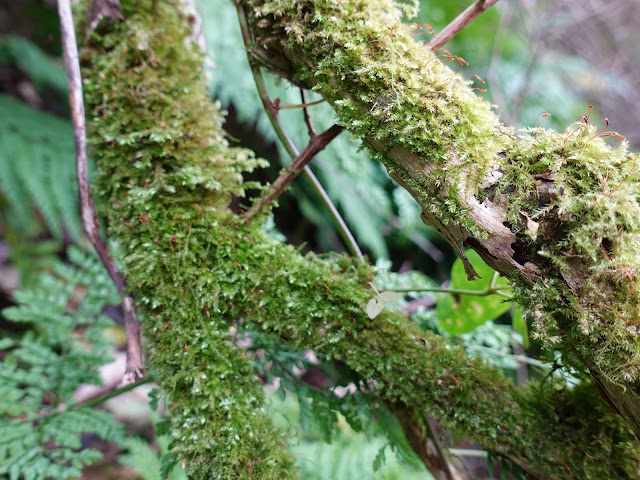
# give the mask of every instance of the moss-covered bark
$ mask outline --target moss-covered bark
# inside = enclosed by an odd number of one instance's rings
[[[175,442],[174,452],[194,479],[282,479],[295,477],[293,461],[265,413],[262,390],[248,362],[232,340],[228,329],[239,319],[276,334],[298,349],[310,348],[346,363],[364,378],[377,381],[376,394],[390,404],[403,404],[417,412],[427,410],[448,426],[480,441],[486,448],[519,464],[532,478],[631,479],[639,476],[640,456],[636,438],[587,385],[576,389],[559,388],[551,383],[518,389],[496,369],[467,357],[462,350],[431,334],[426,334],[401,315],[385,312],[372,321],[365,313],[366,302],[375,295],[369,288],[372,270],[342,256],[321,259],[275,242],[263,234],[259,218],[249,223],[228,208],[231,194],[243,195],[242,171],[253,169],[258,163],[247,150],[229,148],[223,137],[220,112],[208,99],[198,48],[184,42],[189,26],[173,2],[154,0],[121,0],[123,21],[100,25],[82,51],[90,139],[99,174],[96,189],[111,235],[119,242],[128,282],[146,319],[148,366],[158,378],[168,404],[168,423]],[[453,125],[446,142],[497,144],[492,127]],[[291,2],[286,15],[308,15],[313,6],[300,1],[300,10]],[[341,10],[354,10],[359,3],[337,2],[334,24],[341,25]],[[473,115],[488,116],[488,107],[468,107]],[[433,214],[447,209],[447,201],[441,200]],[[293,20],[291,38],[298,38],[297,25]],[[385,123],[378,118],[366,131]],[[476,171],[485,174],[489,163]],[[465,225],[473,227],[469,216]]]
[[[586,115],[561,133],[540,129],[518,133],[500,123],[488,104],[473,93],[472,80],[450,71],[448,63],[464,61],[443,49],[434,53],[412,39],[410,26],[397,21],[408,7],[388,0],[311,1],[307,0],[239,0],[250,12],[256,40],[253,56],[259,60],[267,57],[266,68],[278,65],[276,72],[321,93],[334,107],[340,124],[362,139],[386,166],[391,176],[414,196],[423,209],[423,221],[436,227],[464,257],[462,246],[474,248],[493,268],[517,281],[519,301],[536,315],[536,334],[564,353],[566,361],[591,372],[602,389],[640,437],[640,288],[633,288],[640,269],[640,169],[635,168],[638,157],[629,153],[625,144],[612,148],[605,142],[609,138],[620,139],[615,132],[597,131]]]

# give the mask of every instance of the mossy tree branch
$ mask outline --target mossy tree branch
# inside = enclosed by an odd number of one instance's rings
[[[410,27],[397,21],[408,7],[385,0],[353,0],[345,2],[275,1],[242,1],[251,9],[256,51],[267,51],[297,84],[314,89],[333,105],[341,124],[368,145],[398,183],[407,189],[423,208],[422,220],[438,229],[464,259],[463,246],[474,248],[490,266],[517,282],[517,298],[536,317],[537,335],[564,352],[565,360],[583,370],[588,369],[606,396],[640,436],[640,289],[633,288],[640,268],[640,209],[637,193],[640,189],[640,171],[635,168],[638,156],[629,154],[625,143],[610,148],[606,138],[624,138],[616,132],[595,129],[585,114],[561,134],[539,128],[519,133],[501,124],[488,103],[475,96],[469,80],[446,67],[450,62],[467,63],[452,53],[435,54],[412,39]],[[476,275],[467,261],[468,276]]]
[[[485,448],[516,463],[534,479],[638,478],[640,455],[635,437],[599,398],[589,384],[570,389],[549,382],[518,389],[496,369],[468,357],[462,349],[433,334],[423,332],[399,313],[384,312],[373,320],[365,314],[365,304],[376,294],[370,288],[372,269],[345,255],[321,259],[273,241],[262,232],[262,215],[250,222],[229,210],[231,195],[243,195],[242,172],[260,165],[247,150],[229,148],[223,136],[220,112],[209,101],[198,48],[184,41],[188,34],[188,20],[173,3],[155,0],[121,1],[123,21],[98,26],[81,53],[85,74],[85,90],[91,142],[99,173],[96,189],[112,235],[120,244],[127,278],[144,313],[149,366],[163,390],[168,405],[168,425],[174,440],[173,450],[192,478],[283,479],[295,477],[292,459],[264,410],[264,395],[248,361],[234,343],[229,330],[239,319],[276,335],[300,349],[313,349],[348,365],[363,378],[376,381],[375,395],[387,403],[403,405],[418,418],[425,409],[447,426],[479,440]],[[288,12],[253,10],[271,23],[282,14],[313,12],[314,4],[277,3]],[[357,12],[356,3],[337,2],[347,12]],[[459,135],[473,134],[473,128],[463,124]],[[351,29],[348,17],[335,24]],[[291,22],[293,39],[300,24]],[[480,125],[480,133],[495,133]]]

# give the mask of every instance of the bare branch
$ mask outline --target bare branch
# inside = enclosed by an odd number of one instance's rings
[[[428,43],[428,47],[434,51],[440,48],[450,40],[465,27],[476,17],[495,4],[499,0],[477,0],[450,23]]]
[[[304,119],[307,126],[310,139],[311,141],[316,135],[316,134],[309,111],[306,105],[308,105],[307,102],[306,94],[304,89],[300,89],[301,97],[304,106],[303,111]]]
[[[236,6],[244,43],[248,53],[249,62],[256,85],[257,90],[273,128],[281,143],[293,160],[300,154],[278,121],[278,107],[270,100],[261,71],[251,55],[251,45],[253,41],[245,10],[241,4],[237,2]],[[364,256],[353,235],[327,193],[307,164],[303,169],[303,176],[319,197],[351,254],[364,263]]]
[[[69,97],[74,135],[80,206],[83,229],[89,238],[98,255],[113,281],[122,300],[125,318],[125,327],[127,335],[127,365],[123,383],[129,383],[142,376],[143,362],[140,344],[140,326],[133,305],[131,297],[126,294],[124,278],[111,257],[103,240],[100,235],[95,205],[90,193],[87,158],[85,116],[82,94],[82,83],[78,58],[78,53],[70,0],[58,0],[58,11],[60,19],[62,44],[69,91]]]
[[[317,153],[323,149],[339,134],[343,131],[343,127],[334,124],[331,128],[321,134],[313,136],[307,146],[280,175],[273,183],[268,193],[257,201],[245,215],[251,219],[261,208],[271,204],[301,172]]]

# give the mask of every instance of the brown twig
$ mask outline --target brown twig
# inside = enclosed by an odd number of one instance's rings
[[[309,111],[307,107],[308,105],[312,105],[307,103],[306,93],[304,89],[300,89],[301,97],[304,106],[303,111],[304,119],[308,129],[310,140],[316,136],[316,132],[314,127],[312,121]]]
[[[448,458],[445,451],[440,444],[430,423],[428,418],[418,419],[415,416],[415,411],[407,407],[400,403],[385,402],[390,411],[397,419],[405,434],[407,440],[412,449],[418,456],[428,470],[439,480],[454,480],[454,478],[463,478],[461,472],[456,471],[456,475],[454,477],[453,468]],[[434,451],[432,451],[428,443],[430,439]]]
[[[124,278],[109,254],[106,246],[100,235],[95,205],[91,196],[88,178],[85,117],[80,69],[78,58],[78,53],[70,0],[58,0],[58,11],[60,19],[62,45],[69,90],[69,97],[74,136],[81,216],[83,228],[114,283],[122,300],[125,319],[125,326],[127,337],[127,365],[123,383],[130,383],[143,376],[142,371],[143,367],[142,352],[140,345],[140,326],[133,305],[131,297],[126,294]]]
[[[450,23],[431,40],[428,44],[428,46],[431,50],[436,51],[444,45],[465,27],[476,17],[495,4],[499,0],[477,0]]]
[[[253,217],[262,208],[271,204],[300,173],[319,151],[323,149],[339,134],[343,131],[343,127],[334,125],[326,131],[318,135],[313,136],[306,147],[280,175],[273,183],[268,193],[259,199],[245,215],[249,218]]]

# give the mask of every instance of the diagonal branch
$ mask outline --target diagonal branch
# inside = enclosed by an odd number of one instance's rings
[[[477,0],[450,23],[441,31],[428,43],[428,47],[434,51],[442,47],[479,15],[499,1],[497,0]]]
[[[131,297],[126,294],[124,277],[109,254],[106,246],[100,235],[95,205],[91,196],[88,175],[85,117],[82,93],[82,86],[77,47],[70,0],[58,0],[58,10],[61,26],[61,37],[69,89],[69,97],[73,124],[81,215],[83,227],[98,255],[113,281],[122,300],[125,319],[125,326],[127,337],[127,365],[123,383],[129,383],[142,376],[143,364],[142,353],[140,345],[140,327]]]
[[[259,199],[245,215],[249,218],[255,216],[259,210],[271,204],[286,188],[310,162],[318,152],[325,148],[335,137],[343,131],[343,128],[337,125],[334,125],[326,131],[318,135],[313,136],[306,147],[280,175],[272,184],[267,194]]]

